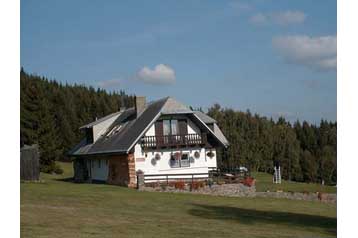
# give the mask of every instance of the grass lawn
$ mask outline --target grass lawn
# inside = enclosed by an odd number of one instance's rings
[[[185,194],[139,192],[135,190],[121,187],[102,184],[76,184],[62,180],[72,175],[71,164],[62,164],[65,168],[65,175],[42,175],[43,182],[36,183],[21,183],[21,237],[145,237],[273,237],[336,237],[336,205],[317,202],[298,201],[282,199],[264,198],[235,198]]]
[[[334,186],[323,186],[319,184],[309,183],[305,183],[291,182],[284,180],[283,179],[281,184],[273,184],[272,181],[272,175],[266,173],[258,172],[253,172],[252,175],[256,180],[256,190],[259,191],[275,191],[280,190],[288,192],[288,191],[297,192],[317,192],[332,193],[336,193],[336,187]]]

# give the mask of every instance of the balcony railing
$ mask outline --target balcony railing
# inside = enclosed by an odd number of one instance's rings
[[[144,136],[141,141],[141,144],[143,148],[154,148],[173,147],[188,146],[203,145],[207,143],[207,137],[206,133],[201,133],[203,134],[194,134],[178,135],[174,135],[152,136]]]

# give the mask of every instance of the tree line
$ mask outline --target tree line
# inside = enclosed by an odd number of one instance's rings
[[[298,121],[292,125],[282,117],[276,121],[248,112],[236,111],[216,104],[208,109],[208,115],[217,120],[219,126],[231,144],[227,150],[220,150],[218,154],[218,167],[223,168],[236,168],[240,166],[246,166],[252,171],[259,171],[273,173],[273,161],[280,161],[283,178],[296,181],[319,182],[323,180],[328,184],[335,184],[337,180],[336,158],[337,154],[337,123],[324,120],[317,126],[304,121],[302,123]],[[82,139],[84,135],[79,131],[79,127],[98,118],[119,110],[121,106],[130,107],[134,105],[134,95],[127,95],[124,91],[114,92],[108,92],[102,89],[96,89],[90,86],[62,84],[37,75],[31,75],[20,69],[20,144],[39,144],[41,171],[52,172],[58,169],[55,164],[56,160],[64,159],[68,151]]]
[[[280,162],[282,177],[289,180],[304,182],[323,182],[329,184],[336,184],[337,180],[337,123],[322,120],[318,126],[311,124],[306,121],[301,122],[297,121],[292,125],[281,116],[276,122],[271,118],[269,119],[256,114],[252,115],[250,111],[244,112],[221,107],[218,103],[208,109],[208,115],[215,119],[230,143],[228,149],[219,151],[219,159],[218,163],[221,168],[229,169],[236,168],[240,166],[246,166],[252,171],[258,171],[272,173],[274,169],[273,165],[275,161]]]
[[[21,145],[28,144],[38,144],[40,151],[40,169],[44,172],[53,172],[59,169],[54,162],[65,158],[68,151],[82,139],[84,135],[80,132],[79,127],[98,118],[119,110],[121,106],[130,107],[134,105],[134,95],[127,95],[124,91],[114,92],[108,92],[102,89],[96,89],[91,86],[62,84],[54,80],[50,80],[44,77],[28,74],[21,68],[20,75],[20,141]]]

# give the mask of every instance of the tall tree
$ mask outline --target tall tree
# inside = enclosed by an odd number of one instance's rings
[[[134,96],[127,95],[124,91],[109,93],[102,89],[95,90],[93,87],[88,87],[81,85],[77,85],[61,84],[54,80],[49,80],[43,77],[28,74],[21,68],[20,75],[20,144],[39,144],[40,156],[41,170],[47,172],[51,172],[56,169],[54,161],[65,158],[66,152],[77,143],[79,142],[82,136],[78,128],[82,125],[93,121],[96,117],[100,117],[119,110],[120,106],[131,107],[134,103]]]

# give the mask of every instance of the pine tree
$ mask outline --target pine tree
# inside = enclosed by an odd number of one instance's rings
[[[45,172],[52,172],[58,168],[55,165],[55,161],[61,159],[65,159],[67,151],[71,148],[83,138],[78,128],[82,125],[90,122],[97,118],[119,110],[120,101],[126,102],[123,105],[127,107],[133,106],[133,100],[134,96],[127,96],[124,91],[119,92],[108,93],[104,90],[88,87],[81,85],[63,85],[54,80],[49,80],[43,77],[28,74],[21,68],[20,75],[20,144],[39,144],[40,156],[41,170]]]

